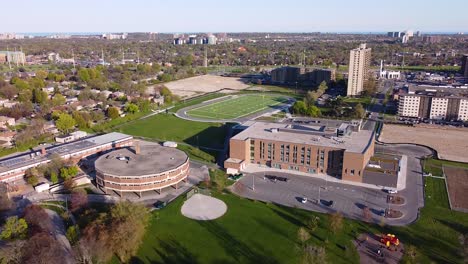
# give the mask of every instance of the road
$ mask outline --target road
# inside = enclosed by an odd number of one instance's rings
[[[405,199],[404,205],[388,205],[387,200],[387,193],[382,191],[353,185],[326,181],[317,178],[290,174],[286,172],[282,173],[276,173],[268,172],[267,175],[281,176],[290,179],[286,182],[272,181],[264,178],[264,173],[255,173],[244,176],[239,182],[243,187],[233,189],[237,194],[251,199],[271,202],[287,206],[301,208],[307,210],[325,213],[329,213],[337,211],[341,212],[345,217],[360,220],[366,220],[362,208],[369,207],[371,214],[371,222],[380,223],[382,214],[385,209],[389,208],[401,211],[404,215],[397,219],[385,219],[386,224],[398,226],[407,225],[418,219],[419,208],[424,207],[424,199],[422,173],[419,157],[432,154],[427,148],[410,145],[380,145],[376,147],[378,152],[401,154],[408,156],[408,164],[406,181],[406,188],[398,193]],[[308,202],[304,204],[299,201],[304,197],[308,198]],[[333,201],[335,205],[330,208],[326,203]],[[321,202],[313,203],[321,200]]]

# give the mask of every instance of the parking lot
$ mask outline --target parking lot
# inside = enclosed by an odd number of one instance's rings
[[[363,208],[368,207],[371,214],[371,221],[377,223],[381,222],[382,216],[389,205],[387,202],[387,194],[381,190],[364,188],[359,186],[349,185],[333,182],[327,182],[321,179],[283,173],[268,172],[264,173],[257,173],[247,174],[236,183],[242,186],[234,187],[234,192],[242,196],[252,199],[266,201],[288,206],[295,207],[318,212],[329,213],[337,211],[342,213],[345,217],[362,220],[364,219],[364,215]],[[404,212],[407,210],[404,205],[397,206],[392,204],[392,209],[396,209]],[[384,219],[387,224],[399,224],[399,220],[394,220]],[[307,198],[307,202],[303,203],[303,198]],[[284,178],[287,180],[276,178],[278,177]]]

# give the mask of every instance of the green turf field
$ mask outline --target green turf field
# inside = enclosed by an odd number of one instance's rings
[[[279,95],[265,94],[253,94],[249,95],[233,96],[227,99],[190,110],[186,114],[192,117],[211,119],[234,119],[246,116],[266,109],[275,107],[288,101],[287,97]]]

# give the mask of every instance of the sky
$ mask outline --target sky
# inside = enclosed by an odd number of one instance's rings
[[[415,31],[432,32],[468,32],[468,0],[447,0],[443,1],[427,0],[389,0],[385,1],[371,0],[268,0],[192,0],[67,0],[18,0],[14,1],[1,1],[0,32],[175,32],[376,32],[397,31],[411,29]]]

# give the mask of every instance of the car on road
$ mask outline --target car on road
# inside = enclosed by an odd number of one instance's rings
[[[304,204],[307,203],[308,199],[306,197],[302,197],[304,198],[301,198],[300,202]]]
[[[284,177],[277,177],[275,178],[279,181],[287,182],[288,180],[288,178]]]
[[[398,191],[396,189],[390,188],[384,188],[383,191],[390,194],[396,194]]]

